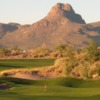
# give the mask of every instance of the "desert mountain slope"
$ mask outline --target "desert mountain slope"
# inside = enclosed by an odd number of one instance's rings
[[[2,38],[6,33],[15,31],[16,30],[17,30],[20,25],[20,24],[15,23],[3,24],[5,23],[0,23],[0,38]]]
[[[35,23],[31,25],[20,26],[19,28],[13,31],[10,31],[9,34],[5,34],[0,40],[0,46],[6,47],[10,47],[10,48],[17,45],[19,47],[23,49],[30,49],[41,46],[45,44],[47,47],[51,49],[58,45],[63,44],[67,44],[67,43],[72,45],[76,47],[78,47],[86,45],[89,40],[92,39],[96,40],[99,45],[100,41],[100,31],[98,31],[94,28],[96,27],[100,27],[99,24],[96,26],[93,24],[86,24],[84,20],[82,19],[81,15],[75,13],[75,12],[70,4],[67,4],[57,3],[50,11],[46,17],[36,23]]]
[[[100,22],[97,22],[93,23],[88,24],[92,27],[93,31],[94,31],[100,34]]]

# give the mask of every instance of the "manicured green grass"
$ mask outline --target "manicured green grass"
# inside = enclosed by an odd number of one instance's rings
[[[0,60],[0,70],[12,69],[17,68],[29,68],[40,67],[49,66],[54,64],[55,59],[9,59],[5,60]]]
[[[34,81],[19,79],[11,78],[4,77],[0,78],[0,84],[5,83],[7,84],[9,88],[5,90],[0,90],[0,100],[100,100],[100,80],[82,80],[76,79],[60,78],[56,79],[40,80]],[[54,59],[36,59],[32,60],[28,59],[23,59],[25,60],[0,60],[0,70],[10,69],[19,68],[28,68],[41,67],[46,66],[53,65],[54,61]],[[47,87],[46,91],[44,91],[44,87],[46,83]]]
[[[6,83],[12,86],[12,88],[7,89],[9,90],[4,90],[0,91],[0,100],[100,100],[100,81],[95,81],[89,80],[87,81],[75,79],[69,79],[65,78],[53,79],[37,81],[33,81],[17,79],[9,78],[4,78],[0,79],[0,81],[4,82],[8,82]],[[47,84],[47,88],[45,93],[44,89],[44,85]],[[71,86],[69,85],[70,83],[71,85]],[[94,86],[96,87],[93,87]]]

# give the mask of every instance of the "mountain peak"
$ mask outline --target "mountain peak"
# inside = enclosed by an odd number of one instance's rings
[[[76,14],[74,10],[70,4],[57,3],[50,11],[48,15],[50,17],[56,17],[57,19],[57,17],[61,18],[65,17],[66,19],[72,21],[73,22],[82,23],[80,24],[85,24],[85,22],[79,14]]]
[[[63,15],[68,12],[75,13],[71,5],[69,4],[57,3],[51,10],[49,14],[49,15],[53,15],[56,14],[56,15],[58,14],[62,15],[61,14]]]
[[[100,28],[100,23],[86,24],[85,23],[85,22],[80,15],[76,13],[70,4],[67,4],[57,3],[50,11],[48,15],[36,23],[35,23],[32,25],[17,25],[16,23],[2,24],[1,22],[0,29],[0,47],[11,48],[12,48],[17,45],[20,48],[24,50],[29,49],[31,49],[39,47],[46,47],[50,49],[54,49],[56,46],[60,45],[64,45],[68,44],[71,45],[76,48],[82,47],[86,45],[90,39],[92,39],[96,41],[99,46],[100,44],[100,31],[99,26]]]
[[[69,11],[74,13],[74,11],[71,5],[69,4],[58,3],[52,8],[54,9],[58,9],[64,11]]]

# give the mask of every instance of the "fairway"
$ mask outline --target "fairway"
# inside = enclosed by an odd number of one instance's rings
[[[84,80],[78,79],[62,78],[54,79],[40,80],[36,80],[34,81],[22,79],[12,78],[11,78],[4,77],[0,78],[0,84],[6,84],[8,87],[4,90],[0,90],[0,100],[100,100],[100,81],[98,80]],[[53,65],[55,59],[30,59],[25,59],[23,60],[0,60],[0,70],[10,69],[19,68],[31,68],[42,67],[46,66]],[[45,87],[45,83],[47,85],[46,89],[44,92]]]
[[[6,78],[2,78],[1,80],[0,78],[0,81],[5,82],[6,82],[12,87],[6,90],[1,90],[0,93],[0,100],[34,100],[32,99],[37,100],[100,100],[100,81],[86,81],[75,79],[69,79],[65,78],[53,79],[37,81],[32,81],[17,79]],[[47,84],[47,88],[46,91],[44,91],[44,84]]]
[[[0,100],[100,100],[100,15],[99,11],[100,7],[100,0],[1,0],[0,3],[0,62]]]
[[[49,66],[54,64],[55,59],[8,59],[4,60],[0,60],[0,70],[13,69],[18,68],[16,69],[21,68],[31,68],[42,67]]]

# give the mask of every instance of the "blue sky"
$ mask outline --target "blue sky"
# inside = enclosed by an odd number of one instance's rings
[[[83,18],[88,23],[93,22],[100,21],[100,0],[0,0],[0,22],[3,23],[15,22],[23,24],[30,24],[35,22],[41,19],[47,15],[51,8],[52,7],[57,3],[59,2],[63,3],[67,3],[71,4],[73,8],[76,12],[77,13],[81,14]]]

